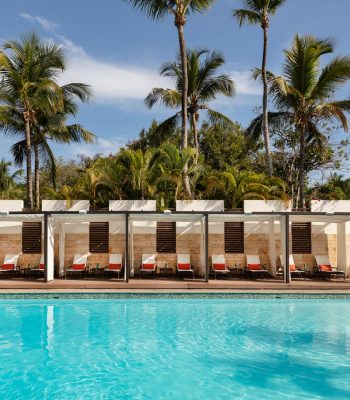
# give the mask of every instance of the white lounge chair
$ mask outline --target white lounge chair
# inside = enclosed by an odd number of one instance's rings
[[[225,257],[225,256],[221,254],[219,255],[212,255],[212,271],[213,269],[215,280],[217,276],[217,275],[224,276],[228,276],[226,275],[230,274],[230,270],[227,267]]]
[[[45,271],[44,256],[45,255],[41,255],[40,261],[38,266],[35,267],[30,269],[29,271],[32,276],[39,276],[44,275]]]
[[[83,276],[86,271],[87,261],[88,255],[75,254],[72,265],[68,268],[66,270],[65,277],[66,277],[70,274],[75,275],[79,275]]]
[[[177,257],[177,274],[187,274],[185,275],[191,274],[192,276],[193,279],[194,277],[194,271],[191,264],[190,259],[190,255],[188,254],[178,254]]]
[[[116,274],[118,274],[118,280],[121,272],[123,268],[123,266],[122,262],[123,256],[122,254],[110,254],[109,257],[109,262],[108,266],[104,269],[104,273],[110,276]]]
[[[154,278],[156,277],[156,269],[157,267],[156,262],[156,258],[155,254],[142,254],[142,262],[140,268],[140,276],[141,278],[142,273],[151,274],[153,274]]]
[[[261,264],[260,257],[259,255],[246,255],[247,263],[246,269],[248,276],[249,277],[255,279],[261,276],[264,277],[268,277],[269,275],[268,271],[263,269]]]
[[[301,277],[305,276],[305,271],[302,270],[297,268],[295,262],[294,263],[294,258],[292,254],[290,254],[289,257],[289,269],[291,276],[292,277],[303,278]],[[280,257],[280,263],[282,270],[283,275],[284,273],[284,269],[285,263],[284,258],[281,254]]]
[[[6,254],[4,258],[3,264],[1,265],[0,270],[0,274],[5,278],[9,276],[14,276],[18,270],[17,266],[19,255],[20,254]]]
[[[332,276],[336,278],[339,276],[344,278],[345,281],[345,272],[337,270],[337,268],[333,267],[327,255],[315,255],[315,259],[317,264],[317,271],[315,275],[328,277],[330,281]]]

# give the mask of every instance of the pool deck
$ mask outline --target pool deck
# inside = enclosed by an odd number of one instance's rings
[[[341,279],[328,281],[298,280],[294,280],[288,284],[281,281],[275,280],[211,280],[207,283],[199,280],[141,279],[133,279],[126,283],[122,281],[110,280],[66,280],[60,279],[46,283],[42,280],[7,279],[0,281],[0,292],[48,291],[88,291],[92,290],[107,291],[136,291],[226,291],[230,292],[241,291],[313,291],[338,291],[346,292],[350,291],[350,279],[343,280]]]

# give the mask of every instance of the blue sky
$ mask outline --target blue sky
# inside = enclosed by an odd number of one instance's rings
[[[171,83],[158,76],[160,64],[174,58],[178,49],[176,30],[170,17],[160,22],[150,21],[145,16],[132,9],[121,0],[63,0],[59,1],[37,0],[2,0],[0,18],[0,43],[34,30],[44,38],[55,40],[66,49],[68,68],[62,82],[82,82],[92,85],[95,97],[90,104],[81,106],[77,121],[98,136],[97,144],[91,145],[55,146],[55,154],[67,158],[74,158],[79,152],[91,155],[98,152],[107,154],[116,152],[120,146],[137,136],[142,127],[148,127],[153,119],[162,120],[172,112],[159,107],[149,111],[143,104],[143,100],[151,88],[158,86],[169,87]],[[223,71],[231,75],[236,82],[237,94],[234,99],[217,99],[215,107],[245,126],[254,115],[253,109],[261,104],[260,87],[250,77],[250,69],[261,64],[261,28],[244,26],[240,30],[231,16],[234,8],[240,7],[241,0],[217,0],[212,9],[204,15],[189,16],[185,33],[188,46],[220,50],[225,55],[226,63]],[[337,43],[336,54],[350,54],[350,27],[348,20],[350,13],[350,0],[287,0],[286,4],[271,21],[270,38],[269,69],[278,73],[283,57],[282,50],[288,47],[295,33],[315,35],[321,37],[333,36]],[[8,152],[12,140],[0,135],[0,156],[9,159]],[[348,86],[341,94],[348,98],[350,90]]]

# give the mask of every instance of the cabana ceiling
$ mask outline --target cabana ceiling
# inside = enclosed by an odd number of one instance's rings
[[[158,222],[156,221],[163,222],[195,222],[199,221],[204,218],[204,214],[178,214],[180,213],[172,214],[146,214],[148,213],[140,214],[134,214],[130,213],[130,221],[147,221]]]
[[[350,220],[350,215],[341,215],[337,214],[331,215],[314,215],[310,214],[306,215],[305,214],[303,215],[290,215],[290,222],[315,222],[315,223],[319,222],[326,223],[336,223],[349,222]]]
[[[0,222],[39,222],[43,221],[45,215],[41,214],[20,214],[19,214],[0,215]]]

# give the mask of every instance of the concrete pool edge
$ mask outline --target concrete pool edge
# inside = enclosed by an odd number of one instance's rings
[[[94,290],[61,290],[57,289],[48,291],[28,290],[0,290],[0,300],[23,299],[75,299],[79,300],[84,299],[171,299],[343,299],[350,300],[350,291],[298,291],[294,291],[282,292],[277,290],[261,291],[241,291],[223,290],[219,291],[197,290],[164,290],[160,291],[142,290],[119,291],[111,290],[98,291]]]

